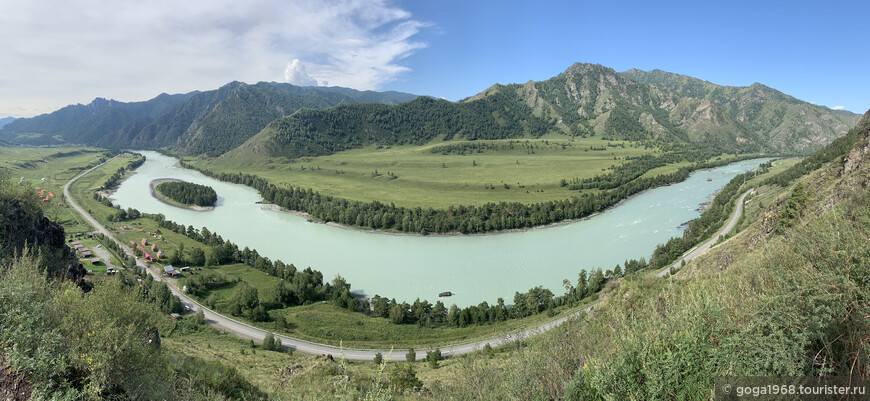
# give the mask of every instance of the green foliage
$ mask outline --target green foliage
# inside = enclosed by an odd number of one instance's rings
[[[272,333],[267,333],[264,338],[262,344],[262,349],[267,350],[275,350],[275,346],[276,344],[274,336]]]
[[[25,183],[13,183],[7,173],[0,173],[0,265],[11,263],[18,255],[22,255],[26,247],[34,248],[33,253],[40,258],[39,266],[44,269],[47,275],[54,280],[64,278],[80,283],[85,290],[89,287],[88,283],[81,281],[86,272],[82,267],[73,253],[65,244],[65,233],[62,227],[43,216],[41,202],[38,202],[33,188]]]
[[[203,185],[186,182],[176,181],[164,181],[155,186],[155,190],[173,200],[182,204],[188,205],[207,206],[214,206],[217,200],[217,195],[213,188]]]
[[[528,135],[538,138],[550,129],[546,123],[534,115],[516,94],[504,91],[473,102],[456,103],[424,97],[420,97],[407,103],[391,106],[370,103],[342,105],[326,110],[302,110],[272,124],[276,132],[274,138],[279,147],[272,150],[275,155],[293,157],[322,155],[372,144],[390,145],[397,144],[422,144],[440,136],[446,140],[461,137],[469,140],[516,138]]]
[[[137,158],[130,162],[129,162],[127,166],[122,166],[113,174],[106,180],[100,188],[102,190],[111,190],[116,189],[128,171],[133,171],[144,163],[146,159],[143,155],[136,154]]]
[[[102,281],[86,294],[69,282],[47,282],[37,259],[26,254],[0,269],[0,360],[4,360],[10,373],[21,375],[33,386],[32,399],[217,399],[234,398],[261,399],[264,395],[229,367],[190,358],[166,355],[162,352],[159,332],[172,323],[160,313],[158,305],[141,297],[141,291],[132,290],[121,280]]]
[[[417,377],[416,372],[412,364],[397,364],[391,372],[389,376],[389,381],[392,387],[393,388],[401,392],[414,389],[415,387],[419,387],[423,385],[422,381]]]
[[[205,265],[206,257],[205,253],[202,248],[196,247],[191,250],[188,262],[195,266],[201,266]]]
[[[374,364],[377,365],[381,365],[383,362],[383,357],[381,353],[379,352],[377,353],[376,353],[374,358],[373,359]]]
[[[45,275],[41,272],[36,259],[29,255],[0,268],[0,354],[12,370],[29,378],[37,393],[74,394],[78,392],[69,378],[64,376],[68,366],[65,356],[66,340],[60,326],[61,316],[54,298],[54,288],[46,282]]]
[[[197,325],[201,325],[205,324],[205,319],[204,312],[202,308],[199,308],[195,314],[194,315],[194,321]]]
[[[594,386],[592,382],[592,378],[588,366],[584,365],[584,367],[576,373],[572,379],[567,383],[563,389],[563,396],[565,401],[582,401],[605,400]]]
[[[439,362],[444,359],[441,352],[439,348],[437,348],[433,351],[428,351],[426,354],[426,359],[431,369],[436,369],[440,367]]]
[[[801,217],[809,199],[810,193],[805,187],[803,183],[799,183],[795,186],[787,200],[780,210],[777,221],[776,232],[781,233],[787,228],[793,226],[797,220]]]
[[[409,348],[408,352],[406,354],[406,361],[412,362],[416,361],[416,353],[414,349],[413,348]]]

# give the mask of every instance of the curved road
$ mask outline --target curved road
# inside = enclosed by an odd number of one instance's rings
[[[344,348],[311,342],[281,335],[275,333],[275,337],[280,339],[284,347],[308,354],[327,354],[352,360],[372,360],[378,352],[392,360],[405,360],[408,349],[364,349]],[[441,347],[442,355],[446,356],[463,354],[483,349],[487,343],[494,348],[542,333],[560,325],[569,319],[577,316],[594,308],[599,302],[595,302],[581,310],[554,320],[543,323],[537,326],[507,335]],[[258,328],[217,313],[198,303],[181,292],[171,280],[166,280],[169,288],[181,301],[184,306],[192,310],[202,310],[209,325],[232,334],[243,339],[250,339],[260,342],[268,332]],[[121,246],[127,255],[135,257],[131,249],[123,242],[118,240],[101,224],[75,202],[69,192],[69,186],[82,176],[101,166],[100,164],[72,178],[64,187],[64,193],[68,204],[84,217],[97,230]],[[739,198],[735,214],[721,232],[708,242],[689,252],[673,266],[679,267],[682,260],[690,260],[710,247],[720,235],[723,235],[731,230],[742,213],[742,204],[749,191]],[[162,271],[158,272],[148,266],[143,260],[136,258],[137,265],[142,267],[158,281],[163,281]],[[425,359],[425,351],[435,350],[434,348],[417,350],[417,360]],[[667,268],[655,274],[659,277],[664,276],[670,270]]]
[[[720,236],[723,236],[730,232],[736,224],[743,212],[743,204],[745,197],[753,191],[752,188],[741,195],[741,197],[737,200],[735,212],[723,229],[706,242],[688,252],[679,260],[672,265],[665,268],[655,274],[658,277],[662,277],[667,275],[671,268],[679,269],[683,261],[687,262],[707,250],[718,240]]]

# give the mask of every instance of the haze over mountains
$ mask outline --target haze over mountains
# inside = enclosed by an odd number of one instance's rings
[[[50,144],[64,142],[114,148],[154,149],[168,147],[185,154],[220,154],[239,145],[277,118],[291,114],[301,108],[325,108],[344,103],[369,102],[397,103],[414,99],[416,95],[397,92],[358,91],[346,88],[300,87],[288,84],[263,82],[253,85],[237,82],[233,82],[215,90],[172,95],[162,94],[148,101],[127,103],[98,98],[86,105],[70,105],[52,113],[30,118],[17,120],[0,130],[0,140],[23,144]]]
[[[730,152],[762,151],[810,152],[845,134],[861,116],[847,111],[837,111],[807,103],[760,84],[743,87],[720,86],[691,77],[656,70],[648,72],[633,69],[620,73],[604,66],[577,63],[555,77],[539,82],[495,86],[457,103],[395,92],[362,92],[344,88],[299,87],[287,84],[261,82],[253,86],[235,81],[216,90],[176,95],[161,95],[149,101],[129,103],[98,99],[87,105],[71,105],[48,115],[16,120],[0,130],[0,140],[16,143],[42,144],[65,142],[107,147],[152,149],[169,148],[181,154],[218,156],[233,150],[234,155],[260,155],[294,157],[325,154],[372,144],[421,144],[436,139],[497,139],[531,137],[553,134],[576,136],[598,136],[609,139],[654,140],[682,143],[702,143]]]
[[[17,118],[11,117],[3,117],[5,118],[0,118],[0,128],[1,128],[15,120]]]

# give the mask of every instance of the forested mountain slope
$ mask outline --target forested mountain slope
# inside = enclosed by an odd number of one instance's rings
[[[394,104],[412,99],[417,96],[404,93],[360,91],[344,88],[301,87],[288,84],[262,82],[254,85],[233,82],[215,90],[177,95],[162,95],[144,102],[125,103],[99,98],[87,105],[71,105],[52,113],[31,118],[15,120],[0,130],[0,139],[13,143],[46,144],[65,142],[117,148],[154,149],[164,147],[182,154],[206,154],[218,155],[239,145],[254,135],[271,121],[290,114],[302,108],[321,109],[340,104],[362,102],[378,102]]]
[[[423,143],[435,139],[499,139],[541,136],[550,133],[577,136],[597,135],[606,139],[699,143],[715,147],[724,152],[752,152],[756,151],[805,152],[818,148],[843,135],[859,118],[855,114],[833,110],[803,102],[761,85],[744,88],[721,87],[688,77],[631,71],[620,73],[606,67],[590,64],[575,64],[557,76],[541,82],[530,81],[524,84],[496,85],[479,94],[455,103],[422,98],[397,106],[360,104],[315,111],[304,110],[274,122],[262,133],[234,153],[263,152],[271,156],[295,157],[321,155],[371,144]]]

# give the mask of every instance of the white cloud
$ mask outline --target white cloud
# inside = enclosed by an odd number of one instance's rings
[[[426,25],[413,19],[410,13],[380,0],[250,0],[212,0],[109,2],[98,0],[65,0],[27,1],[0,0],[0,89],[0,114],[23,109],[31,114],[50,111],[69,103],[86,102],[97,95],[122,100],[140,100],[165,92],[182,92],[215,88],[230,81],[284,81],[313,85],[317,83],[375,90],[408,70],[400,62],[425,44],[413,39]]]
[[[834,110],[841,110],[845,108],[845,106],[835,106],[830,109]]]
[[[296,85],[307,86],[314,86],[319,85],[317,81],[309,76],[305,70],[305,66],[301,64],[299,59],[293,59],[287,66],[285,69],[284,76],[286,82]]]

